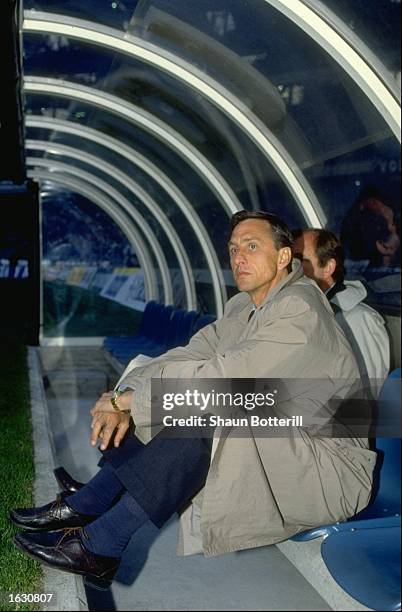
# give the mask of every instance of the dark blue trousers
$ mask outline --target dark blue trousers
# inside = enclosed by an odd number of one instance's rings
[[[110,462],[119,480],[158,528],[162,527],[172,514],[180,509],[204,486],[209,468],[212,443],[212,438],[193,437],[193,438],[156,436],[152,441],[145,445],[132,434],[125,438],[119,447],[104,451],[100,464],[105,461]],[[195,435],[200,432],[195,428]]]

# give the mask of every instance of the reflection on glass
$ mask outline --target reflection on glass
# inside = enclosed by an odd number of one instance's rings
[[[340,18],[375,54],[381,60],[385,66],[396,78],[400,80],[400,67],[401,43],[400,30],[401,4],[400,0],[385,0],[381,2],[377,0],[335,0],[321,0],[324,4]]]
[[[342,226],[342,240],[349,259],[346,261],[347,271],[350,277],[362,277],[368,287],[369,299],[374,302],[390,304],[400,304],[400,288],[401,284],[400,265],[400,213],[399,209],[394,210],[391,204],[376,186],[367,186],[362,190],[344,218]]]

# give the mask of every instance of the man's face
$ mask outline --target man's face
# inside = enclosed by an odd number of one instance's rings
[[[284,265],[284,251],[288,251],[290,256],[290,249],[284,249],[276,250],[270,226],[267,221],[260,219],[248,219],[241,222],[234,228],[229,244],[229,250],[231,266],[235,281],[239,290],[248,292],[255,305],[259,306],[270,290],[287,275],[286,267],[291,259],[287,259]]]
[[[325,291],[332,282],[332,278],[329,285],[326,277],[325,268],[320,267],[316,253],[315,242],[315,237],[313,233],[309,232],[304,232],[293,244],[293,255],[301,260],[305,275],[314,280],[315,280],[320,288]]]

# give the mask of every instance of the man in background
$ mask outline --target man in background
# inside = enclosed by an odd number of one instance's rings
[[[390,352],[389,339],[384,320],[378,312],[363,302],[367,295],[364,285],[358,280],[350,281],[344,280],[343,251],[340,241],[335,234],[326,229],[310,229],[294,231],[294,255],[301,260],[305,275],[314,280],[327,297],[335,314],[336,319],[342,328],[350,343],[359,367],[362,379],[368,382],[373,393],[376,397],[380,384],[388,374],[390,363]]]

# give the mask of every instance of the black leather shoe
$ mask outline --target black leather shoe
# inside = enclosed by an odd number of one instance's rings
[[[97,519],[99,515],[85,515],[77,512],[69,506],[67,499],[70,493],[64,492],[57,496],[55,501],[42,507],[38,508],[15,509],[10,512],[10,520],[16,525],[30,531],[55,531],[67,528],[73,528],[82,527]]]
[[[59,468],[54,469],[54,474],[58,483],[63,491],[67,491],[71,493],[75,493],[83,487],[84,483],[74,480],[66,470],[62,467],[57,467]]]
[[[67,529],[62,532],[34,533],[23,532],[16,535],[13,541],[16,546],[29,556],[46,565],[66,572],[83,575],[86,583],[98,589],[104,590],[109,588],[120,563],[120,558],[97,555],[88,551],[84,546],[82,542],[89,538],[82,529]]]

